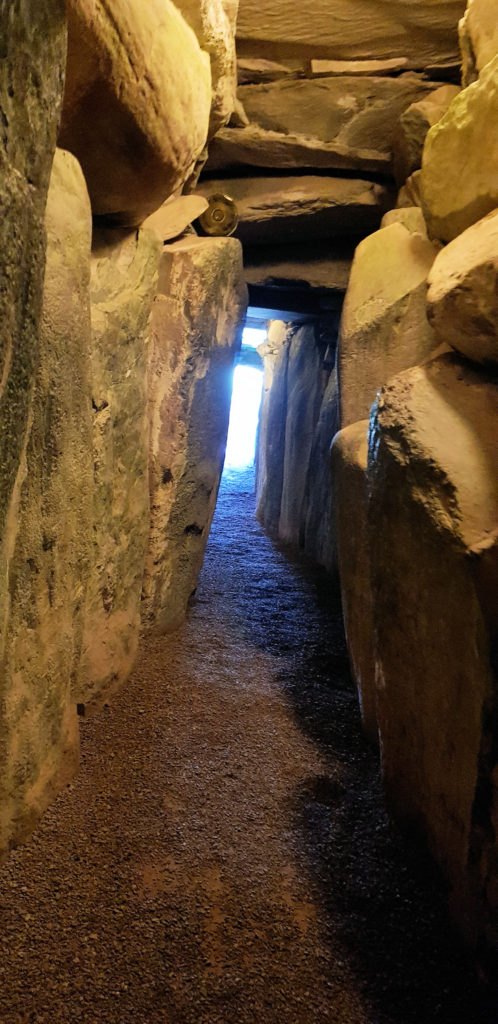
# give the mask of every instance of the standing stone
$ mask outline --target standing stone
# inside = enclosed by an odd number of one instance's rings
[[[422,171],[422,195],[424,211],[431,236],[448,242],[498,206],[498,54],[482,71],[479,80],[462,91],[452,102],[442,119],[429,131],[424,148]]]
[[[77,161],[68,153],[56,151],[46,213],[47,251],[39,356],[28,422],[28,434],[21,460],[15,497],[8,514],[6,533],[10,550],[7,599],[3,608],[1,683],[3,715],[0,767],[0,850],[24,838],[56,792],[70,779],[78,764],[78,734],[76,707],[71,694],[71,683],[77,674],[81,651],[84,602],[89,575],[92,534],[91,511],[91,416],[89,370],[90,315],[89,296],[91,213],[85,182]]]
[[[394,173],[398,185],[402,185],[410,175],[421,167],[424,143],[429,129],[440,120],[452,100],[459,94],[460,90],[456,85],[446,85],[434,90],[424,99],[410,105],[402,114],[397,128],[394,135]]]
[[[173,629],[182,621],[201,568],[215,506],[224,458],[231,400],[231,378],[236,347],[239,342],[247,303],[246,287],[243,279],[241,245],[235,238],[190,238],[165,246],[161,260],[158,294],[153,308],[148,376],[149,450],[149,476],[151,523],[143,589],[142,613],[145,626],[157,632]]]
[[[488,62],[494,58],[498,52],[498,6],[495,0],[468,0],[467,9],[459,24],[459,32],[462,55],[462,77],[464,86],[471,84],[478,76]]]
[[[257,442],[256,483],[257,517],[268,533],[273,536],[278,536],[284,474],[285,440],[285,429],[287,413],[287,382],[289,351],[293,333],[292,327],[281,321],[271,321],[266,343],[258,349],[263,360],[264,368],[263,392]]]
[[[237,0],[230,11],[224,0],[174,0],[176,6],[195,33],[201,48],[209,54],[211,63],[212,93],[213,91],[209,130],[210,138],[228,121],[235,107],[237,78],[235,46],[235,24],[238,4]]]
[[[398,818],[422,834],[452,884],[454,909],[474,941],[486,922],[481,907],[487,908],[496,941],[497,846],[492,824],[496,809],[496,681],[493,677],[493,654],[498,634],[498,476],[496,440],[498,436],[498,390],[495,379],[475,370],[452,353],[410,370],[393,380],[381,391],[372,421],[368,470],[370,497],[369,519],[377,673],[377,702],[384,783],[390,805]]]
[[[357,248],[343,310],[338,357],[341,427],[367,417],[379,388],[399,372],[422,361],[437,345],[426,315],[426,288],[427,276],[436,255],[435,247],[419,234],[412,234],[402,224],[394,223],[365,239]]]
[[[92,576],[86,612],[84,657],[75,696],[80,703],[98,705],[123,683],[132,669],[137,649],[140,620],[140,599],[149,526],[147,388],[147,334],[149,317],[156,289],[161,246],[155,235],[148,231],[128,233],[116,229],[95,232],[92,262],[92,342],[91,371],[92,381],[94,490],[93,509],[94,535]]]
[[[372,592],[370,576],[371,564],[367,524],[368,502],[367,475],[368,435],[369,421],[365,420],[347,426],[337,434],[332,445],[331,471],[333,484],[338,559],[345,630],[352,672],[358,691],[363,730],[371,742],[378,743],[378,732],[376,702]]]
[[[187,180],[206,143],[211,105],[211,74],[209,56],[200,49],[197,39],[171,0],[150,0],[146,5],[125,0],[68,0],[67,8],[69,39],[66,85],[59,140],[61,145],[75,154],[81,162],[88,185],[93,213],[126,225],[137,225]]]
[[[335,528],[333,512],[333,481],[330,469],[330,447],[339,425],[339,402],[337,373],[335,367],[331,367],[329,379],[324,393],[314,437],[306,486],[306,513],[304,535],[304,549],[311,558],[332,574],[337,572],[337,558]]]
[[[498,364],[498,209],[468,229],[447,245],[438,255],[429,274],[428,317],[438,338],[472,360]]]

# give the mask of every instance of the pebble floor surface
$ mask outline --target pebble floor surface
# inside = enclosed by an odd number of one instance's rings
[[[176,635],[143,643],[136,673],[122,692],[96,716],[82,720],[82,762],[79,776],[48,811],[30,843],[14,852],[0,873],[0,1024],[385,1024],[480,1024],[498,1021],[492,1000],[479,987],[448,922],[441,884],[425,857],[402,839],[383,812],[376,756],[361,737],[356,700],[349,678],[337,594],[328,592],[321,574],[275,548],[254,520],[251,475],[230,473],[225,477],[197,597],[184,627]]]

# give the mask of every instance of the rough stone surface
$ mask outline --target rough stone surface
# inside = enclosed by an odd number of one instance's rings
[[[4,548],[9,547],[7,592],[2,601],[1,693],[2,709],[0,776],[0,850],[24,838],[56,792],[72,777],[78,762],[78,731],[75,705],[71,698],[70,685],[78,670],[82,638],[85,592],[89,575],[91,544],[91,421],[89,373],[90,310],[89,295],[91,212],[83,174],[72,155],[58,151],[53,166],[46,213],[47,251],[39,355],[25,443],[16,484],[17,493],[7,518]]]
[[[452,102],[445,115],[429,132],[424,149],[422,169],[422,193],[424,210],[430,233],[434,237],[448,242],[498,206],[498,54],[483,70],[478,81],[462,91]]]
[[[410,0],[391,0],[380,7],[366,0],[308,0],[304,17],[302,5],[281,0],[240,0],[237,35],[240,42],[249,45],[257,52],[265,48],[265,56],[278,52],[284,60],[287,53],[348,60],[401,57],[407,59],[412,67],[420,68],[429,64],[454,59],[458,52],[457,23],[465,8],[465,0],[423,0],[415,4]]]
[[[498,481],[496,451],[498,432],[498,391],[496,380],[474,371],[453,353],[402,374],[382,390],[372,420],[369,453],[370,525],[377,670],[377,700],[384,782],[389,802],[397,817],[423,834],[453,887],[453,906],[462,926],[473,941],[484,929],[496,944],[497,876],[496,771],[496,678],[493,686],[492,653],[498,630],[497,586],[498,576]]]
[[[304,531],[306,487],[314,434],[323,395],[321,384],[321,371],[323,356],[319,346],[314,325],[304,325],[295,329],[291,339],[288,356],[284,460],[278,536],[281,540],[297,547],[304,543]]]
[[[392,59],[380,60],[338,61],[322,59],[311,59],[311,76],[326,75],[348,75],[369,76],[390,75],[407,69],[408,63],[407,58],[390,58]]]
[[[420,207],[414,206],[413,207],[407,206],[388,211],[383,217],[381,223],[381,228],[388,227],[395,223],[401,223],[410,233],[419,234],[427,238],[427,230],[423,213]]]
[[[238,85],[252,84],[273,81],[289,77],[298,77],[298,72],[292,68],[278,63],[278,62],[255,57],[239,58],[237,61]]]
[[[54,766],[50,773],[50,755],[36,739],[36,707],[31,725],[25,720],[16,753],[12,746],[18,725],[19,692],[9,708],[12,664],[18,653],[11,649],[16,626],[10,615],[22,618],[22,595],[19,575],[25,538],[21,538],[19,529],[20,501],[31,503],[24,487],[27,451],[34,420],[33,390],[40,357],[40,328],[45,258],[44,216],[61,102],[66,36],[63,4],[57,0],[50,0],[45,4],[2,4],[0,11],[0,34],[3,55],[0,64],[0,117],[3,139],[0,149],[0,311],[1,362],[0,427],[3,448],[0,472],[0,515],[2,540],[0,548],[0,656],[2,660],[0,680],[2,711],[0,769],[0,821],[2,849],[30,827],[29,815],[35,816],[47,797],[51,781],[56,787],[65,724],[54,739]],[[27,744],[31,726],[36,748],[31,756]],[[46,777],[37,759],[45,759]],[[57,733],[57,712],[54,708],[54,729]],[[39,793],[35,792],[38,767]],[[13,609],[12,598],[21,603]],[[36,407],[37,425],[40,409]]]
[[[421,187],[422,170],[417,170],[406,180],[399,192],[396,207],[401,208],[417,206],[422,208]]]
[[[238,240],[223,238],[188,238],[165,247],[161,260],[158,295],[153,309],[148,371],[149,473],[151,524],[143,588],[142,616],[146,629],[162,632],[175,628],[183,619],[201,567],[215,505],[224,458],[231,397],[231,372],[247,303],[247,295],[242,272],[242,254]]]
[[[297,282],[308,288],[317,288],[322,290],[344,292],[347,287],[353,258],[354,240],[344,242],[336,240],[329,243],[301,243],[295,246],[270,246],[244,247],[244,271],[246,282],[250,284],[262,284],[273,282],[291,286]]]
[[[195,33],[202,49],[210,55],[213,97],[210,116],[209,133],[210,138],[227,122],[234,108],[237,82],[235,46],[235,20],[237,3],[235,3],[235,13],[230,15],[223,0],[173,0],[176,6]]]
[[[382,214],[390,203],[391,195],[387,187],[364,180],[310,176],[273,177],[239,178],[203,181],[199,187],[200,193],[205,196],[218,192],[230,195],[236,203],[239,220],[236,234],[244,244],[254,245],[279,244],[326,238],[335,235],[362,235],[376,229],[379,225]]]
[[[324,568],[331,574],[337,574],[337,565],[336,533],[333,511],[333,492],[334,484],[330,470],[330,447],[339,424],[339,399],[337,373],[334,366],[329,366],[330,375],[325,389],[315,430],[308,471],[306,490],[306,511],[304,529],[304,549],[307,555]],[[325,365],[328,359],[325,355]]]
[[[463,84],[466,86],[472,83],[488,62],[492,60],[498,53],[498,5],[496,0],[468,0],[466,13],[459,23],[459,31],[462,54],[462,72]]]
[[[460,92],[459,87],[452,85],[446,85],[434,90],[424,99],[410,105],[402,114],[397,128],[394,135],[394,172],[398,185],[402,185],[410,175],[421,167],[424,144],[429,129],[440,120],[451,102]]]
[[[410,233],[402,224],[393,224],[368,237],[357,247],[343,309],[338,358],[340,393],[341,428],[367,417],[378,389],[392,377],[403,370],[420,362],[435,348],[437,343],[426,316],[426,280],[436,254],[431,242],[419,235]]]
[[[345,630],[353,678],[357,687],[364,732],[372,742],[378,743],[378,732],[376,702],[372,593],[370,575],[371,563],[367,525],[368,501],[367,478],[368,436],[369,420],[363,420],[348,426],[337,434],[332,445],[331,474],[332,472],[338,559]]]
[[[201,196],[190,195],[177,197],[166,201],[158,210],[147,218],[142,225],[143,229],[153,231],[161,242],[173,240],[183,234],[187,227],[207,209],[209,203]]]
[[[257,515],[260,522],[271,536],[277,536],[279,524],[284,473],[285,443],[285,429],[287,410],[287,379],[289,352],[292,336],[292,328],[283,321],[272,321],[269,326],[267,340],[258,350],[264,362],[264,381],[257,443],[256,480]]]
[[[94,214],[109,217],[121,224],[134,225],[139,223],[187,180],[206,142],[211,108],[211,74],[208,54],[202,51],[193,32],[170,0],[151,0],[145,13],[139,5],[119,0],[67,0],[69,39],[65,96],[59,142],[78,157],[85,173]]]
[[[115,229],[95,232],[92,265],[92,378],[94,497],[93,507],[94,539],[92,576],[87,603],[83,668],[77,699],[80,703],[98,705],[126,680],[135,660],[140,622],[140,599],[149,527],[147,393],[147,329],[153,298],[156,290],[161,247],[155,235],[148,231],[128,233]]]
[[[483,362],[498,363],[498,210],[465,231],[440,252],[429,274],[428,317],[438,338],[472,360]]]

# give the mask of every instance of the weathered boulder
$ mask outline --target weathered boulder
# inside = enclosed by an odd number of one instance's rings
[[[367,487],[368,419],[347,426],[334,437],[331,453],[331,473],[333,480],[336,537],[344,622],[352,673],[357,687],[364,732],[372,742],[378,743],[376,697],[372,592],[370,577],[371,566],[368,531],[368,491]]]
[[[336,536],[333,508],[333,491],[334,485],[330,469],[330,447],[339,425],[339,399],[337,373],[334,366],[329,366],[330,375],[324,392],[316,427],[310,456],[306,487],[306,511],[304,527],[304,549],[311,558],[332,574],[337,572],[337,559]]]
[[[343,427],[367,417],[378,389],[392,377],[403,370],[420,362],[435,348],[437,343],[426,316],[426,288],[427,276],[436,255],[435,247],[420,234],[412,234],[401,224],[394,223],[363,240],[356,251],[343,310],[338,356],[340,392],[340,422]]]
[[[221,192],[229,195],[236,203],[239,221],[236,234],[244,244],[261,245],[304,241],[348,234],[360,236],[376,229],[391,198],[390,190],[385,186],[364,180],[303,175],[299,177],[266,177],[205,180],[198,186],[198,192],[205,196]]]
[[[291,339],[288,355],[284,459],[278,535],[282,541],[299,547],[304,541],[304,534],[306,486],[315,429],[319,414],[323,393],[321,374],[323,355],[318,344],[314,325],[307,324],[296,328]]]
[[[95,231],[91,283],[92,318],[91,384],[92,388],[94,489],[93,510],[94,536],[92,573],[86,611],[83,664],[75,696],[80,703],[97,706],[122,684],[131,670],[136,654],[140,621],[140,599],[149,527],[147,390],[147,334],[149,315],[156,290],[161,244],[151,231],[128,233],[115,229]]]
[[[166,246],[161,257],[158,295],[153,309],[148,368],[149,473],[151,522],[143,588],[142,616],[145,628],[158,632],[174,629],[183,619],[201,567],[217,496],[224,457],[231,399],[231,372],[247,303],[247,295],[242,272],[242,255],[240,243],[232,238],[197,238],[191,237]]]
[[[478,81],[466,88],[454,99],[443,117],[428,133],[424,150],[422,169],[422,194],[424,211],[430,234],[434,237],[448,242],[498,206],[498,54],[483,70]]]
[[[251,43],[254,51],[270,57],[275,53],[286,59],[287,53],[294,55],[301,53],[313,58],[327,57],[344,60],[379,58],[406,57],[412,67],[418,68],[454,58],[458,53],[457,24],[465,9],[465,0],[423,0],[415,4],[410,0],[393,0],[380,6],[367,0],[308,0],[304,16],[302,4],[288,4],[283,0],[240,0],[237,37],[247,50]]]
[[[446,85],[434,90],[424,99],[410,105],[402,114],[394,134],[394,173],[398,185],[402,185],[410,175],[421,167],[424,143],[429,129],[440,120],[451,102],[460,91],[459,87],[452,85]]]
[[[285,428],[287,412],[287,379],[289,350],[294,329],[283,321],[272,321],[269,326],[267,341],[258,350],[264,362],[264,382],[257,445],[256,472],[256,485],[257,517],[270,535],[277,536],[279,524],[284,473],[285,441]]]
[[[498,391],[496,380],[472,369],[454,353],[412,369],[390,382],[381,392],[372,419],[368,469],[370,496],[369,520],[377,673],[377,704],[384,782],[389,803],[398,818],[423,834],[454,888],[453,907],[474,941],[489,922],[496,942],[497,843],[496,822],[496,677],[493,682],[492,655],[498,636],[498,483],[496,451],[498,432]],[[483,919],[482,906],[489,911],[488,923]]]
[[[428,317],[438,338],[473,361],[498,363],[498,209],[465,231],[440,252],[429,274]]]
[[[416,206],[407,206],[389,210],[383,217],[381,223],[381,228],[388,227],[395,223],[401,223],[410,233],[417,234],[427,237],[427,230],[423,213],[420,207]]]
[[[187,180],[206,142],[211,108],[211,72],[208,54],[202,51],[193,32],[171,0],[150,0],[145,10],[139,5],[120,0],[68,0],[67,8],[69,39],[65,95],[59,138],[60,144],[78,157],[85,173],[94,214],[114,219],[118,224],[137,225]]]
[[[462,77],[464,86],[471,84],[489,61],[493,59],[498,52],[498,7],[495,0],[468,0],[466,13],[459,23],[459,32],[462,55]]]
[[[210,55],[212,87],[213,92],[209,128],[209,137],[213,136],[228,120],[234,108],[237,82],[235,44],[235,29],[234,18],[230,16],[223,0],[174,0],[175,5],[196,34],[200,47]]]
[[[0,775],[0,850],[24,838],[56,792],[70,779],[78,764],[78,730],[75,705],[71,695],[71,682],[78,670],[82,641],[84,600],[89,574],[92,537],[91,506],[92,477],[89,366],[90,317],[89,296],[91,210],[83,175],[74,157],[58,150],[54,161],[46,212],[47,251],[39,350],[26,437],[19,468],[14,495],[5,526],[3,553],[8,556],[7,591],[2,597],[2,640],[0,673],[2,704]]]

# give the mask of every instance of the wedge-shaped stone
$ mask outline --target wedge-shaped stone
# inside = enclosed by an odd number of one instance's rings
[[[202,214],[209,207],[207,202],[202,196],[184,195],[168,200],[154,213],[144,221],[142,228],[153,231],[161,242],[171,241],[183,234],[190,224]]]
[[[195,35],[171,0],[151,0],[145,7],[122,0],[67,0],[69,40],[65,95],[59,143],[75,154],[81,162],[88,185],[94,214],[113,218],[120,224],[137,225],[187,180],[206,142],[211,108],[211,72],[208,54],[201,50]]]
[[[402,114],[397,128],[394,135],[394,171],[398,185],[402,185],[410,175],[421,167],[424,143],[429,129],[440,120],[452,100],[459,94],[460,90],[456,85],[446,85],[434,90],[424,99],[410,105]]]
[[[438,338],[472,360],[483,362],[498,363],[498,209],[465,231],[440,252],[429,274],[428,317]]]
[[[376,229],[392,197],[387,187],[364,180],[303,175],[299,177],[271,177],[204,180],[197,190],[204,196],[222,192],[229,195],[236,203],[239,220],[236,234],[244,244],[255,245],[279,244],[320,239],[351,234],[359,237]]]
[[[201,567],[217,496],[224,457],[229,416],[233,362],[247,305],[247,294],[242,272],[242,255],[240,243],[232,238],[188,238],[164,247],[160,268],[159,289],[152,316],[148,372],[149,474],[151,522],[143,590],[143,621],[147,629],[162,632],[175,628],[183,619]]]
[[[368,533],[368,491],[367,487],[368,419],[350,425],[335,435],[331,452],[331,471],[333,487],[337,549],[345,630],[352,672],[357,687],[364,732],[372,742],[378,743],[378,732],[376,702],[372,592],[370,576],[371,564]]]
[[[91,228],[90,203],[81,169],[72,155],[58,151],[54,161],[46,213],[47,251],[39,356],[29,417],[29,427],[16,484],[17,493],[7,520],[3,546],[10,548],[7,603],[3,602],[1,682],[2,704],[0,776],[0,850],[25,837],[51,799],[73,774],[78,764],[78,727],[71,683],[78,671],[81,651],[85,594],[89,577],[92,536],[91,508],[92,478],[89,364],[90,320],[89,291]]]
[[[462,70],[463,84],[466,86],[472,83],[483,69],[498,53],[498,5],[496,0],[468,0],[467,9],[459,24],[459,31],[463,65]]]
[[[422,361],[438,344],[426,317],[427,276],[436,255],[435,247],[419,234],[413,234],[401,224],[395,223],[367,237],[357,248],[343,310],[338,357],[340,392],[340,422],[343,427],[367,417],[379,388],[397,373]]]
[[[431,236],[448,242],[498,206],[498,55],[483,70],[478,81],[461,92],[452,102],[442,119],[429,131],[424,148],[422,171],[422,195],[425,214]]]
[[[466,0],[421,0],[415,4],[412,0],[393,0],[380,6],[367,0],[307,0],[305,11],[301,4],[290,4],[284,0],[240,0],[237,36],[247,49],[250,43],[255,53],[265,51],[264,56],[272,55],[274,51],[285,59],[286,55],[306,54],[312,58],[326,57],[347,60],[402,57],[407,59],[412,67],[420,67],[454,58],[458,54],[457,24],[464,11]]]
[[[372,419],[368,471],[370,495],[369,522],[376,641],[377,701],[384,783],[390,806],[398,818],[423,835],[453,886],[453,907],[474,943],[488,924],[495,943],[497,874],[496,835],[489,823],[496,820],[497,778],[492,750],[496,749],[496,681],[493,677],[492,653],[498,631],[498,474],[496,441],[498,436],[498,391],[496,380],[470,368],[469,364],[452,353],[400,375],[382,390]]]
[[[140,621],[140,600],[149,527],[147,393],[147,330],[153,299],[156,292],[161,243],[151,231],[128,233],[115,229],[95,232],[92,262],[91,298],[92,302],[92,387],[94,488],[93,511],[94,533],[92,577],[87,601],[84,657],[77,695],[78,702],[97,706],[122,684],[131,670],[136,654]]]
[[[224,0],[174,0],[175,5],[196,34],[200,47],[209,54],[211,63],[212,90],[213,94],[209,130],[210,138],[228,120],[234,108],[237,82],[235,44],[235,18],[230,17]]]

